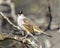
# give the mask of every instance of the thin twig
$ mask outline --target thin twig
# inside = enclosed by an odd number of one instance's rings
[[[21,29],[19,28],[21,27],[17,26],[10,21],[1,11],[0,14],[0,15],[5,18],[8,22],[9,23],[14,27],[18,29]]]
[[[52,20],[51,9],[50,5],[50,1],[48,0],[47,1],[47,5],[46,16],[48,18],[49,22],[47,23],[49,23],[46,29],[45,30],[45,31],[50,30],[50,28]]]

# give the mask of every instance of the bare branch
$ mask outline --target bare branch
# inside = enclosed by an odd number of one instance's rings
[[[49,20],[49,22],[47,23],[49,23],[46,29],[44,30],[46,31],[51,29],[50,26],[51,26],[52,18],[51,11],[50,0],[47,0],[47,5],[46,3],[47,8],[46,13],[46,18],[50,19]]]
[[[18,29],[21,29],[19,28],[21,27],[17,26],[10,21],[1,11],[0,14],[0,15],[6,19],[12,26]]]

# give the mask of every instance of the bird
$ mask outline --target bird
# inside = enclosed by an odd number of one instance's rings
[[[24,11],[19,11],[18,13],[17,22],[18,26],[27,33],[25,36],[26,38],[29,34],[30,35],[34,38],[32,34],[32,33],[36,32],[40,34],[44,34],[50,37],[52,36],[50,35],[49,35],[45,32],[42,31],[33,21],[26,17],[25,16],[23,12]]]

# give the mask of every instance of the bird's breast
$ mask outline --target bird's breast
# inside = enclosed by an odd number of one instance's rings
[[[23,18],[18,18],[17,21],[18,26],[22,27],[24,23],[23,20]]]

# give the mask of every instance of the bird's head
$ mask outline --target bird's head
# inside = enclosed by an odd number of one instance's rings
[[[22,15],[23,13],[23,11],[19,11],[18,14],[18,15]]]

